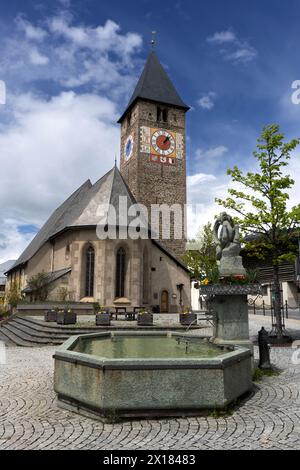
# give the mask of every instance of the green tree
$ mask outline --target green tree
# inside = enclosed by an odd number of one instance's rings
[[[10,307],[11,310],[17,307],[18,302],[22,299],[21,290],[20,292],[19,284],[15,281],[13,281],[10,286],[9,290],[7,291],[6,298],[6,302]]]
[[[253,154],[259,165],[258,173],[250,172],[244,174],[237,166],[227,171],[233,182],[238,184],[237,189],[228,189],[229,196],[226,200],[216,199],[217,203],[228,209],[234,210],[237,215],[236,221],[239,225],[243,234],[248,235],[245,239],[246,243],[245,248],[262,259],[268,256],[272,259],[273,271],[274,312],[276,319],[277,337],[282,337],[283,333],[281,314],[281,294],[279,274],[279,264],[284,261],[293,261],[296,255],[295,246],[292,240],[295,235],[295,231],[300,227],[300,204],[290,209],[287,206],[289,198],[288,190],[294,185],[294,180],[285,172],[292,151],[299,145],[300,139],[294,139],[289,142],[284,142],[284,135],[280,133],[278,125],[274,124],[264,127],[257,144],[257,150]]]
[[[46,272],[41,272],[31,277],[28,281],[28,287],[32,290],[35,302],[36,301],[46,301],[48,296],[49,274],[45,273]]]
[[[214,242],[212,224],[210,223],[205,224],[195,240],[190,240],[189,244],[191,248],[186,253],[183,257],[183,260],[191,272],[191,276],[193,279],[202,280],[207,277],[211,277],[213,272],[215,272],[217,268],[216,255],[216,247]]]

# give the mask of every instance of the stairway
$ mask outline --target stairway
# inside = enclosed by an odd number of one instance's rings
[[[30,317],[25,317],[15,316],[8,322],[3,325],[0,329],[0,335],[9,343],[13,343],[14,345],[27,347],[51,345],[59,345],[66,341],[70,336],[75,335],[92,333],[100,330],[96,327],[86,328],[71,328],[67,326],[52,324],[46,324],[43,322]]]

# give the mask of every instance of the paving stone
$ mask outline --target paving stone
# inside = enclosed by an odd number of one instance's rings
[[[279,376],[266,377],[257,385],[255,393],[230,415],[217,418],[211,416],[150,420],[136,420],[112,424],[106,424],[57,408],[53,386],[53,355],[55,347],[24,348],[9,346],[7,350],[7,365],[0,367],[0,449],[50,449],[71,449],[134,450],[138,449],[161,450],[174,449],[178,450],[215,449],[300,449],[300,365],[292,365],[291,358],[294,350],[290,348],[272,348],[271,355],[273,364],[283,371]],[[251,316],[250,325],[253,336],[268,319]],[[290,320],[288,326],[296,335],[300,330],[300,320]],[[255,347],[256,358],[258,352]]]

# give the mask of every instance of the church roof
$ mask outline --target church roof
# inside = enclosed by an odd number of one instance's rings
[[[47,273],[47,278],[44,283],[45,286],[48,285],[61,278],[72,271],[72,268],[65,268],[51,273]],[[33,290],[31,287],[27,286],[22,290],[22,293],[29,294],[33,292]]]
[[[181,99],[173,84],[154,52],[152,51],[149,56],[141,76],[126,109],[118,122],[122,122],[126,114],[139,98],[152,101],[181,108],[187,111],[190,109]]]
[[[105,226],[107,222],[107,217],[102,218],[102,215],[99,209],[102,204],[105,208],[109,203],[115,208],[117,225],[122,225],[119,223],[119,197],[122,195],[124,204],[126,201],[128,209],[133,204],[137,203],[134,197],[127,186],[117,166],[116,166],[94,184],[93,186],[89,179],[81,186],[53,213],[28,246],[11,268],[7,270],[7,273],[16,269],[27,263],[47,241],[51,241],[60,234],[67,230],[79,228],[96,228],[98,225]],[[185,266],[170,253],[165,250],[157,241],[156,244],[180,265],[185,268]],[[127,226],[135,217],[128,217]]]

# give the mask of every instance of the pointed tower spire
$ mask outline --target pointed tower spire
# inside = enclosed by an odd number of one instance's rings
[[[153,49],[150,53],[144,69],[126,109],[118,122],[121,123],[127,113],[134,105],[137,100],[141,99],[177,107],[187,111],[190,109],[183,101],[180,97],[173,84],[157,57]]]

